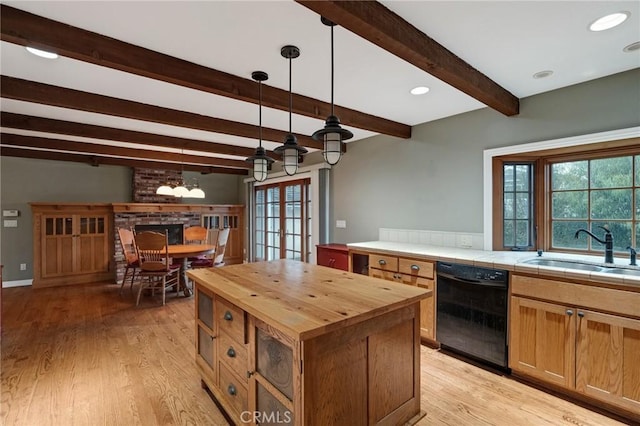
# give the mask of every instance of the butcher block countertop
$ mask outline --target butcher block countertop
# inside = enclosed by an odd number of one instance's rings
[[[268,262],[247,263],[216,268],[191,270],[187,273],[189,277],[260,320],[273,325],[295,340],[307,340],[346,327],[356,324],[417,302],[431,296],[432,291],[412,286],[385,281],[361,275],[292,260],[277,260]]]

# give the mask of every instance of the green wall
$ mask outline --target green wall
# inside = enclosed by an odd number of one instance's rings
[[[0,262],[4,265],[3,274],[3,281],[27,280],[32,278],[33,254],[32,221],[30,202],[64,202],[119,203],[132,201],[132,169],[126,167],[112,166],[93,167],[88,164],[8,157],[0,157],[0,205],[2,210],[15,209],[20,211],[17,228],[0,227]],[[208,197],[197,202],[212,204],[236,204],[244,202],[239,198],[239,190],[242,180],[242,176],[214,174],[209,175],[191,174],[185,171],[185,176],[197,178]],[[26,271],[19,271],[20,263],[27,263]]]
[[[640,125],[640,68],[626,72],[522,99],[520,115],[513,117],[506,117],[491,109],[486,108],[413,127],[411,140],[403,140],[386,136],[378,136],[350,143],[346,154],[332,171],[332,203],[330,227],[332,242],[352,242],[378,240],[378,228],[393,228],[483,233],[483,151],[487,149],[632,127]],[[335,220],[347,220],[347,229],[335,229]]]

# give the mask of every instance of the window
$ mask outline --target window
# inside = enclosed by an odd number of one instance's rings
[[[521,164],[517,163],[505,163],[503,167],[503,241],[505,247],[517,248],[532,247],[534,244],[534,212],[533,203],[534,199],[533,190],[534,185],[533,178],[533,164],[529,162]]]
[[[575,234],[579,228],[587,229],[600,238],[604,238],[604,231],[600,227],[607,227],[614,237],[614,251],[621,253],[627,250],[628,246],[638,247],[640,243],[640,146],[637,139],[633,139],[576,147],[553,149],[533,153],[508,155],[493,158],[493,247],[497,250],[544,250],[598,254],[604,252],[604,245],[583,235],[576,239]]]
[[[551,248],[596,251],[603,251],[602,245],[591,238],[575,238],[576,229],[585,228],[598,235],[604,232],[600,227],[607,227],[614,237],[614,251],[623,251],[629,246],[636,246],[639,240],[640,200],[640,178],[639,180],[640,155],[632,155],[584,160],[550,163],[551,192],[550,196],[551,208]]]

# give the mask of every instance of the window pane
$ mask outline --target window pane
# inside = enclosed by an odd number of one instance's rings
[[[504,196],[504,202],[503,206],[504,210],[504,219],[511,219],[515,218],[514,201],[514,194],[512,193],[505,193]]]
[[[508,221],[505,220],[503,226],[503,235],[504,245],[507,247],[511,247],[515,246],[515,222],[510,220]]]
[[[603,188],[628,187],[632,185],[632,157],[620,157],[591,160],[591,168],[590,172],[592,188]]]
[[[529,222],[526,220],[516,220],[516,246],[521,247],[525,247],[530,245],[529,230]]]
[[[595,190],[591,192],[591,219],[631,219],[632,215],[632,191],[621,189],[619,190]]]
[[[261,204],[264,203],[265,199],[265,197],[264,190],[257,190],[256,193],[256,202],[257,204]]]
[[[529,193],[516,193],[516,218],[521,219],[528,219],[529,217],[530,204],[529,201]]]
[[[513,192],[515,187],[514,180],[514,174],[515,166],[513,165],[504,165],[504,192]]]
[[[552,218],[555,219],[563,218],[572,219],[585,219],[588,217],[587,210],[587,201],[588,191],[571,191],[569,192],[557,192],[552,194]]]
[[[640,188],[639,188],[635,190],[635,199],[636,203],[635,208],[635,216],[636,220],[640,220]]]
[[[640,186],[640,155],[636,155],[635,158],[635,184],[636,186]]]
[[[588,161],[576,161],[574,162],[555,163],[551,167],[552,190],[588,189]]]
[[[632,247],[637,248],[640,246],[640,222],[638,222],[637,224],[636,222],[635,237],[635,245]]]
[[[528,165],[516,165],[516,191],[529,191],[529,182],[530,178],[529,174],[530,166]]]
[[[587,229],[587,221],[564,221],[562,222],[553,222],[552,227],[552,246],[555,248],[565,248],[587,250],[587,242],[586,238],[575,239],[575,233],[578,229],[583,228]]]
[[[611,232],[613,236],[614,246],[614,251],[626,251],[626,247],[630,246],[631,240],[631,234],[632,226],[631,222],[593,222],[591,232],[603,240],[605,239],[605,231],[598,226],[606,226]],[[604,245],[596,241],[589,237],[591,240],[591,246],[592,250],[597,251],[604,252]]]

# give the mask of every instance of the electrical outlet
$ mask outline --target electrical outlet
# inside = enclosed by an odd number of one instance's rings
[[[26,265],[27,267],[26,263],[21,263],[20,266],[20,270],[22,271],[26,271]]]

